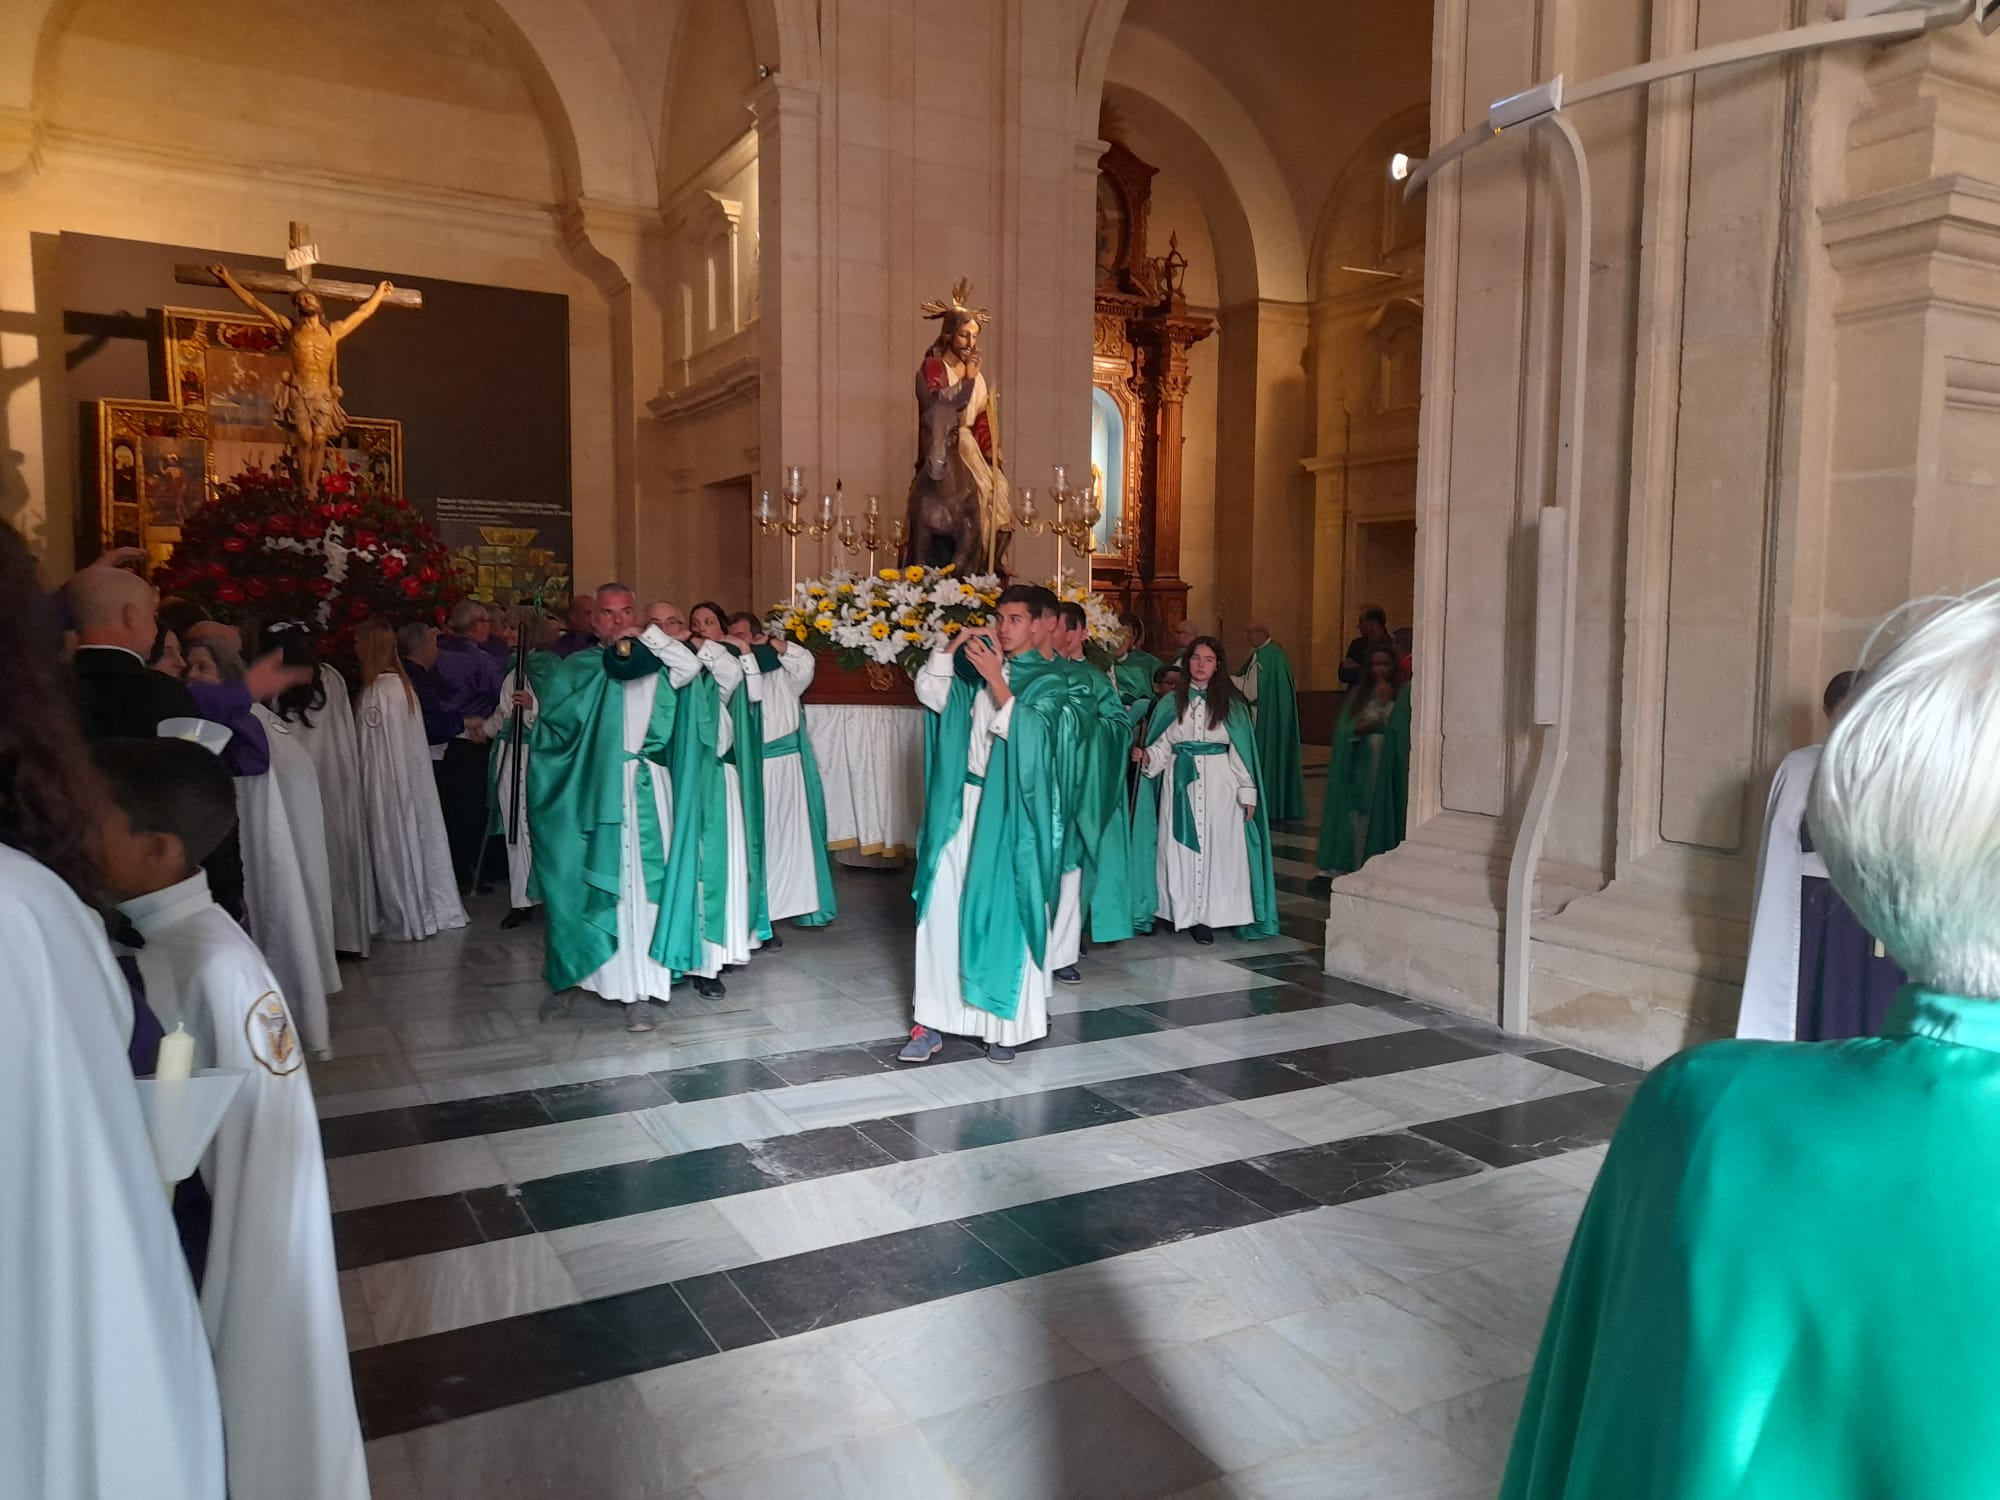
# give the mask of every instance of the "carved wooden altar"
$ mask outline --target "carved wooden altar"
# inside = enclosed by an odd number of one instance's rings
[[[1107,533],[1116,518],[1123,518],[1123,551],[1100,551],[1092,563],[1092,584],[1122,609],[1137,613],[1154,645],[1166,642],[1186,615],[1187,584],[1179,575],[1183,408],[1189,380],[1186,350],[1214,331],[1212,319],[1189,311],[1181,288],[1187,263],[1173,241],[1164,257],[1148,254],[1147,232],[1152,180],[1157,172],[1116,138],[1100,161],[1093,367],[1093,385],[1113,402],[1124,422],[1118,473],[1101,475]]]

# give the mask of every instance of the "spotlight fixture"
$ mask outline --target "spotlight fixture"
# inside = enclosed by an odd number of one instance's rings
[[[1392,180],[1398,182],[1406,181],[1414,170],[1421,165],[1421,160],[1402,152],[1397,152],[1390,158],[1389,173]],[[2000,4],[2000,0],[1995,0],[1995,4]]]

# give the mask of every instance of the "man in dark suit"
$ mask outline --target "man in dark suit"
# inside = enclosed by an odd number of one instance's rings
[[[157,595],[150,583],[120,568],[89,568],[78,574],[67,589],[78,641],[74,661],[82,723],[87,739],[152,738],[162,719],[202,717],[186,685],[146,665],[157,631]]]

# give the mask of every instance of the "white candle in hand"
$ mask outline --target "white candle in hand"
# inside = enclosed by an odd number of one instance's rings
[[[191,1077],[195,1052],[195,1040],[185,1029],[183,1025],[177,1024],[175,1030],[163,1037],[158,1052],[155,1080],[162,1082],[184,1080]]]

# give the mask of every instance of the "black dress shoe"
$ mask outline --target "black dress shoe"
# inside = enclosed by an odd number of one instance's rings
[[[701,998],[722,998],[726,993],[726,988],[721,978],[711,978],[695,975],[690,978],[695,991]]]
[[[1211,945],[1215,939],[1212,929],[1206,925],[1196,924],[1191,929],[1191,934],[1194,942],[1201,945]]]
[[[1323,875],[1312,878],[1308,883],[1308,895],[1314,897],[1330,897],[1332,877]]]
[[[785,944],[782,936],[775,932],[762,944],[764,951],[771,952],[783,951]]]
[[[533,919],[533,908],[511,908],[499,924],[501,928],[509,930],[517,928],[527,923]]]

